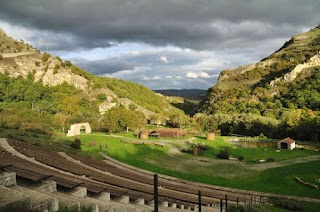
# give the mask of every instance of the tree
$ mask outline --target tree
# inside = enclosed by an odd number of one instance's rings
[[[181,129],[185,127],[186,127],[189,122],[188,117],[185,115],[181,113],[176,113],[172,115],[171,115],[169,120],[169,124],[170,124],[174,127],[180,128]]]
[[[98,94],[98,100],[101,102],[105,101],[107,98],[106,94],[102,93]]]
[[[65,132],[65,128],[68,124],[70,119],[70,117],[64,114],[59,112],[60,113],[56,113],[54,117],[54,121],[53,119],[54,124],[58,127],[61,127],[63,135],[64,133],[65,135],[66,130]]]

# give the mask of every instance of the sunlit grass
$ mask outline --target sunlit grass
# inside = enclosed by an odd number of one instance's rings
[[[171,148],[186,145],[183,139],[152,139],[151,142],[162,142],[168,144],[164,147],[148,144],[131,144],[123,141],[139,140],[136,136],[131,133],[114,134],[122,137],[112,137],[102,133],[87,134],[81,135],[82,151],[78,154],[87,155],[99,159],[103,159],[99,153],[101,151],[114,158],[125,163],[144,169],[155,172],[188,180],[229,187],[251,190],[268,192],[291,195],[320,198],[320,195],[318,191],[300,184],[295,181],[293,177],[297,176],[310,183],[314,183],[314,178],[320,176],[320,161],[316,161],[269,169],[261,171],[250,168],[256,164],[251,164],[253,160],[262,159],[273,157],[278,161],[292,158],[320,154],[315,152],[304,150],[284,151],[276,152],[274,148],[245,148],[235,147],[230,143],[226,141],[226,137],[217,136],[214,141],[208,141],[201,137],[196,137],[192,142],[203,142],[209,146],[209,150],[205,152],[203,157],[179,152],[175,154],[171,153]],[[247,162],[246,164],[235,161],[228,161],[217,159],[216,155],[220,150],[225,148],[229,148],[233,158],[243,154]],[[67,138],[71,141],[75,138]],[[148,143],[148,141],[143,142]]]

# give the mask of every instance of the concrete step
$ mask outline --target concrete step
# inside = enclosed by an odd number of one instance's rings
[[[18,184],[16,182],[16,173],[14,172],[1,172],[0,175],[0,185],[3,186],[10,186]]]
[[[66,208],[71,212],[79,212],[80,210],[80,203],[79,201],[70,199],[69,196],[67,196],[59,195],[56,188],[56,182],[48,180],[49,181],[44,181],[41,185],[35,186],[32,187],[32,189],[45,194],[54,198],[57,198],[59,202],[59,208],[62,209]]]
[[[57,192],[57,185],[55,181],[49,180],[45,180],[47,181],[42,182],[42,184],[37,186],[35,186],[32,188],[40,192]]]
[[[43,193],[25,187],[17,186],[11,186],[10,188],[21,193],[23,193],[29,196],[30,197],[31,205],[31,210],[33,211],[37,211],[54,212],[59,210],[59,206],[58,199],[47,195]]]
[[[30,197],[27,195],[21,192],[16,191],[10,188],[2,186],[0,186],[0,211],[3,212],[19,212],[23,211],[26,212],[30,212],[31,210],[31,206]]]

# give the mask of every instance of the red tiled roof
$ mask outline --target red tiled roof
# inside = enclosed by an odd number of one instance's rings
[[[286,138],[280,141],[285,141],[287,143],[291,143],[289,144],[294,143],[295,143],[295,140],[294,140],[289,137]]]

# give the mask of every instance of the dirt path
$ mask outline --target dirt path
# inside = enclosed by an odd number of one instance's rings
[[[320,160],[320,155],[318,155],[314,156],[300,157],[298,158],[290,159],[282,161],[269,163],[264,163],[253,165],[252,164],[250,168],[254,170],[258,170],[260,171],[268,169],[273,168],[281,167],[295,164],[300,163],[305,163],[307,162]]]
[[[11,58],[21,56],[30,55],[35,53],[35,51],[28,51],[30,52],[26,52],[12,53],[1,53],[2,57],[5,58]]]

